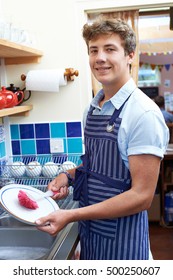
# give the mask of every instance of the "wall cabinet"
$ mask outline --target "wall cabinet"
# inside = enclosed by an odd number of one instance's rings
[[[21,64],[34,63],[38,63],[43,54],[42,51],[26,46],[14,43],[14,42],[9,41],[1,39],[0,40],[0,58],[5,60],[4,61],[5,65]],[[23,115],[27,115],[28,113],[33,107],[32,105],[28,105],[24,106],[20,105],[12,108],[2,109],[0,111],[0,117],[8,116],[12,116],[17,115],[15,116]]]

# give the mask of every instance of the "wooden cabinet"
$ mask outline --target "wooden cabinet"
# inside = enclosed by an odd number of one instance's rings
[[[26,46],[14,43],[14,42],[9,41],[1,39],[0,40],[0,58],[5,60],[4,61],[5,65],[20,64],[34,63],[38,63],[43,54],[42,51]],[[8,116],[12,116],[17,115],[15,116],[23,115],[27,115],[28,113],[33,107],[32,105],[28,105],[24,106],[20,105],[21,106],[16,106],[12,108],[2,109],[0,111],[0,117]]]
[[[164,226],[172,226],[173,224],[173,144],[169,144],[168,149],[161,164],[160,183],[160,192],[161,202],[160,200],[161,206],[161,224]]]

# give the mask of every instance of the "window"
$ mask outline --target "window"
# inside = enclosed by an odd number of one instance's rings
[[[160,72],[158,68],[156,67],[155,69],[149,68],[145,66],[139,69],[138,78],[138,85],[139,87],[154,86],[158,86],[160,83]]]

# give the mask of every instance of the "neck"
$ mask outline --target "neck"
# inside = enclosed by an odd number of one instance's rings
[[[105,84],[103,85],[104,97],[105,95],[104,99],[105,101],[110,99],[112,97],[119,91],[122,86],[126,84],[131,77],[130,78],[124,81],[118,82],[112,85],[110,84]]]

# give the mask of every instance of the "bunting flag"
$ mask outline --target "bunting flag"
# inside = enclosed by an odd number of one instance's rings
[[[139,64],[140,67],[147,69],[148,67],[152,69],[153,70],[157,67],[159,68],[157,69],[161,72],[163,68],[164,66],[166,70],[169,71],[171,66],[173,67],[172,61],[171,63],[164,63],[161,65],[151,63],[151,64],[140,61]],[[140,52],[141,55],[153,56],[160,55],[173,55],[173,52],[169,51],[170,52],[156,52],[158,53],[154,52],[152,53],[150,52]],[[141,58],[142,60],[142,57]]]
[[[163,65],[158,65],[158,69],[161,73],[163,66]]]
[[[145,69],[152,68],[150,69],[155,70],[157,67],[160,72],[161,72],[164,66],[166,70],[169,71],[171,66],[173,67],[173,64],[164,64],[162,65],[152,64],[140,62],[139,65],[141,69],[141,67]]]
[[[160,72],[161,72],[163,68],[164,66],[165,68],[168,72],[171,66],[173,67],[173,64],[162,64],[164,65],[158,64],[160,65],[156,64],[142,63],[140,62],[139,66],[145,69],[152,68],[150,69],[155,70],[157,67]]]
[[[167,52],[139,52],[139,54],[151,56],[154,55],[154,56],[159,55],[172,55],[173,53],[173,52],[169,51]]]
[[[155,64],[151,64],[151,68],[153,71],[156,67],[156,65]]]
[[[168,72],[169,71],[171,64],[165,64],[165,68]]]

